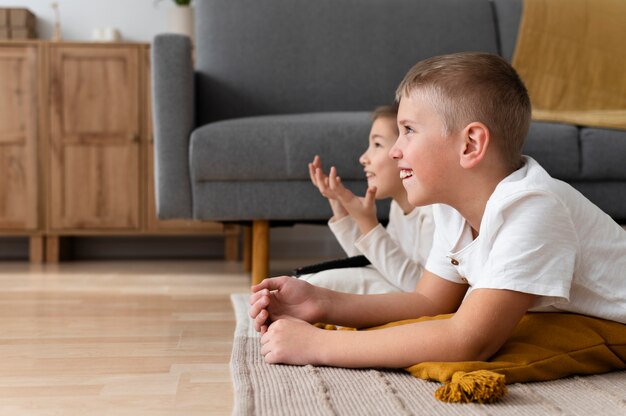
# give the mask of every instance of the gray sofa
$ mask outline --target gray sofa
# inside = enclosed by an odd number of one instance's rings
[[[170,34],[156,36],[152,49],[157,210],[160,218],[194,218],[200,220],[234,221],[252,224],[252,281],[258,281],[267,275],[269,225],[327,220],[331,213],[326,202],[309,182],[307,163],[318,153],[327,166],[336,165],[345,184],[360,193],[366,187],[357,156],[365,149],[372,108],[393,101],[395,88],[407,70],[417,61],[430,56],[459,51],[476,50],[498,53],[510,60],[513,54],[522,7],[522,0],[202,0],[195,2],[196,26],[195,52],[187,37]],[[626,132],[555,123],[533,122],[524,151],[539,161],[553,176],[568,181],[618,221],[626,219]]]

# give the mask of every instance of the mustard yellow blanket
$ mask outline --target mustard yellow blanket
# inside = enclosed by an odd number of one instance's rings
[[[527,313],[516,327],[513,334],[498,352],[487,362],[424,362],[405,368],[415,377],[446,383],[434,394],[438,399],[450,402],[491,402],[506,394],[505,384],[524,382],[552,380],[572,375],[588,375],[626,369],[626,325],[615,322],[581,315],[564,313]],[[367,329],[371,330],[434,319],[447,319],[452,315],[441,315],[391,323],[386,325]],[[335,329],[331,325],[326,329]]]
[[[527,86],[533,107],[533,118],[537,120],[556,121],[591,126],[626,129],[626,0],[525,0],[513,61],[513,65],[517,70]]]

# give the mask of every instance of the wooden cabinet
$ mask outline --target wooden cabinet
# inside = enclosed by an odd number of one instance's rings
[[[49,229],[54,230],[75,229],[140,230],[140,140],[142,133],[139,105],[141,94],[139,60],[140,49],[134,46],[108,47],[51,45],[49,49],[50,99],[50,145],[49,150],[50,172],[50,194]]]
[[[151,118],[149,45],[134,43],[94,43],[34,41],[16,42],[0,42],[0,234],[33,235],[31,256],[38,257],[43,250],[48,261],[58,260],[59,237],[77,235],[171,235],[202,234],[223,235],[226,239],[227,257],[236,257],[239,227],[226,227],[216,222],[161,221],[156,218],[153,173],[153,148]],[[41,244],[44,238],[46,248],[38,249],[37,244]]]
[[[31,232],[39,230],[41,226],[38,209],[40,202],[38,179],[39,172],[38,153],[39,136],[38,105],[40,86],[38,75],[40,59],[37,46],[5,47],[0,49],[0,229],[9,232]]]

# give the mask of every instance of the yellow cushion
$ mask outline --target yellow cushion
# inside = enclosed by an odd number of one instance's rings
[[[552,380],[576,374],[596,374],[626,369],[626,325],[615,322],[581,315],[562,313],[527,313],[516,327],[511,337],[489,361],[455,362],[424,362],[405,368],[415,377],[446,382],[450,380],[456,371],[470,372],[478,370],[488,370],[504,375],[507,384],[521,382]],[[387,326],[415,322],[419,319],[389,324]],[[437,317],[442,319],[451,315]]]
[[[447,383],[451,381],[456,373],[469,373],[481,370],[487,370],[503,375],[507,384],[523,382],[552,380],[576,374],[583,375],[596,374],[626,369],[626,325],[616,322],[581,315],[565,313],[527,313],[515,328],[513,334],[494,356],[488,361],[452,362],[422,362],[405,369],[415,377]],[[382,326],[365,329],[372,330],[429,320],[448,319],[452,314],[393,322]],[[319,325],[326,329],[337,329],[331,325]]]

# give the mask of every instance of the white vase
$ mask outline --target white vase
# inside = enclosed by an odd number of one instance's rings
[[[177,33],[189,36],[193,42],[194,36],[194,9],[190,6],[174,6],[169,9],[168,32],[173,33]]]

